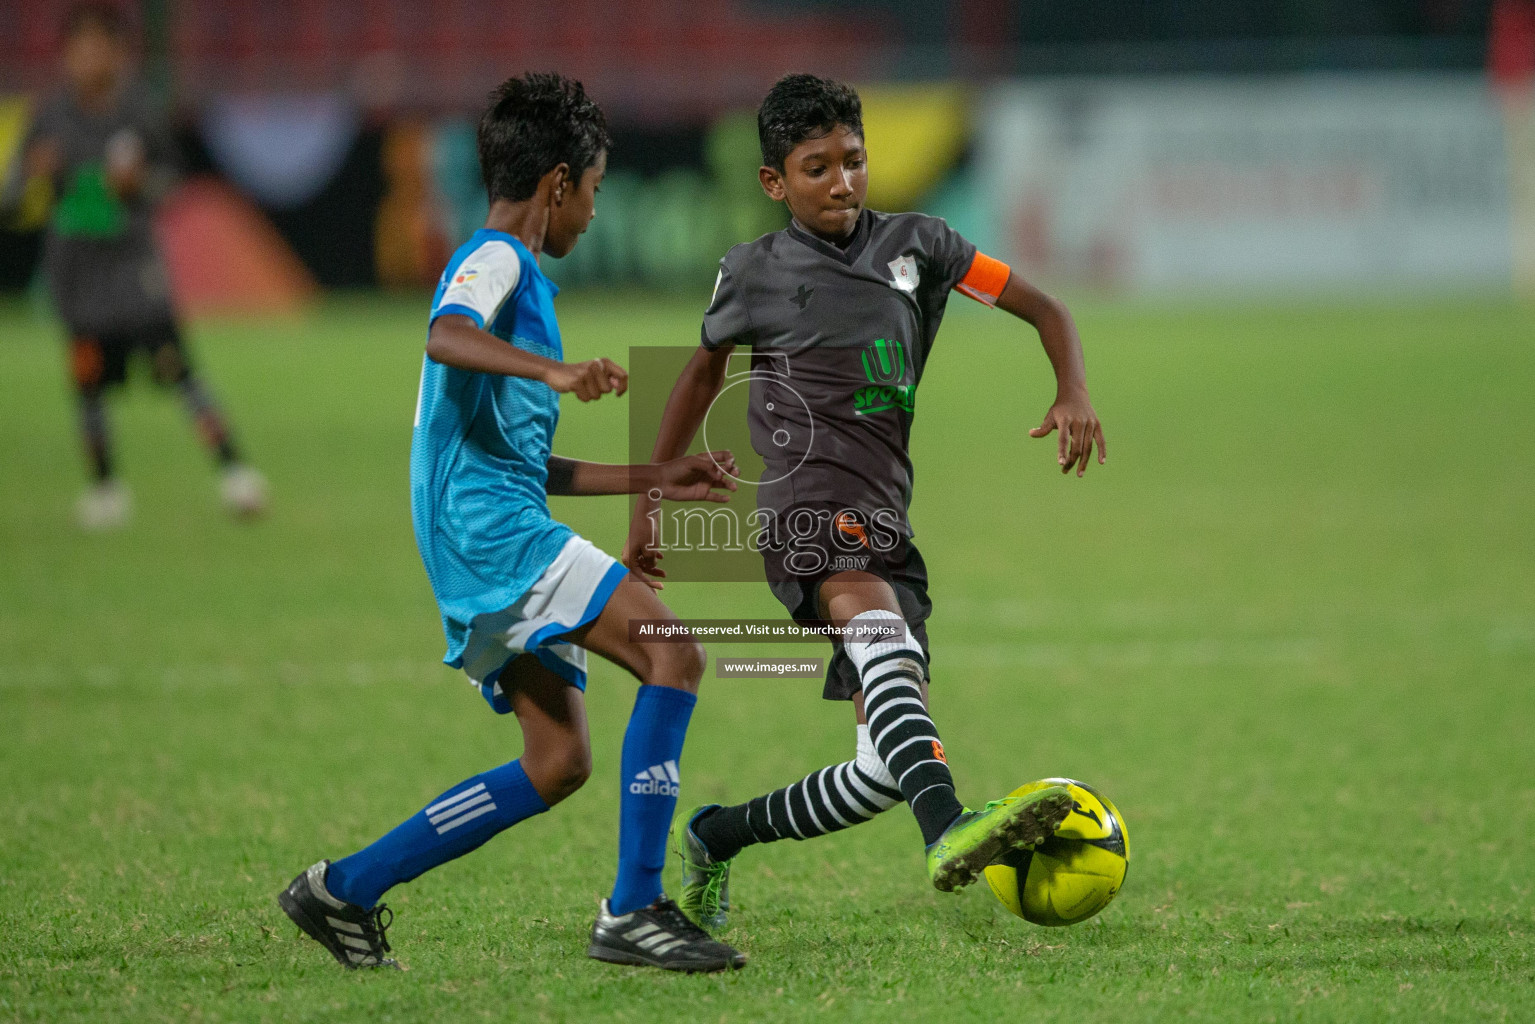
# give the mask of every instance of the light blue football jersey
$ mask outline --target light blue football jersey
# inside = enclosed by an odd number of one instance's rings
[[[416,539],[440,610],[447,643],[446,663],[458,668],[474,617],[507,609],[534,585],[574,533],[549,515],[546,490],[547,465],[558,418],[558,395],[542,381],[457,370],[424,356],[411,453],[412,514]],[[458,313],[507,343],[541,356],[562,361],[562,346],[552,302],[558,291],[519,239],[483,228],[453,254],[436,290],[430,319]]]

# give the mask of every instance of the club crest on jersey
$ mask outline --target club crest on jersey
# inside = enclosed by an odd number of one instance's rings
[[[889,262],[888,266],[892,273],[891,286],[909,294],[914,293],[919,283],[919,274],[917,260],[909,255],[904,255]]]

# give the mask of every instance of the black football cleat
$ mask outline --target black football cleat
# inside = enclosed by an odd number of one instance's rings
[[[744,967],[747,956],[728,945],[713,939],[685,915],[671,899],[663,896],[651,905],[621,916],[610,914],[608,900],[603,899],[592,932],[587,956],[610,963],[652,967],[688,973],[722,971]]]
[[[401,969],[397,961],[384,955],[392,950],[384,935],[394,916],[384,904],[368,909],[337,899],[325,888],[325,876],[330,862],[326,860],[315,864],[295,878],[277,898],[281,908],[296,925],[328,950],[342,966],[349,969],[378,968]]]

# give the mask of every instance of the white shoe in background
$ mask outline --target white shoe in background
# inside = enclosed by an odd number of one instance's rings
[[[252,518],[261,515],[267,507],[267,482],[264,476],[252,467],[236,464],[223,469],[220,479],[220,496],[227,510],[237,517]]]
[[[93,485],[82,494],[76,504],[76,517],[81,528],[88,532],[106,532],[122,528],[131,517],[132,507],[131,493],[125,484],[115,480],[108,480]]]

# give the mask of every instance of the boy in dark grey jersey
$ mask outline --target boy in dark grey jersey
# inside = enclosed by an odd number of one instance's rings
[[[749,421],[753,445],[765,463],[758,508],[769,518],[762,549],[769,586],[797,621],[830,623],[845,630],[828,669],[825,697],[853,701],[859,725],[857,757],[741,805],[697,807],[678,817],[673,837],[684,864],[683,906],[700,921],[717,926],[726,920],[729,861],[747,844],[826,834],[865,820],[904,798],[922,829],[931,880],[942,891],[968,884],[1003,851],[1048,837],[1070,809],[1070,797],[1054,786],[1035,797],[968,812],[957,799],[941,742],[927,710],[927,577],[907,517],[913,481],[908,444],[918,385],[952,289],[1015,314],[1036,328],[1057,375],[1058,394],[1034,438],[1059,430],[1058,460],[1063,472],[1084,473],[1095,444],[1103,460],[1103,433],[1088,397],[1080,343],[1067,309],[982,253],[938,218],[864,210],[867,175],[859,99],[850,87],[808,75],[790,75],[776,84],[759,111],[763,189],[794,215],[790,227],[734,248],[723,258],[700,344],[669,398],[652,459],[659,461],[683,455],[723,384],[731,349],[742,344],[753,350]],[[659,577],[648,503],[640,502],[624,553],[630,567]]]
[[[166,126],[143,89],[128,78],[126,27],[116,6],[88,3],[72,10],[66,23],[63,59],[68,85],[40,106],[22,149],[23,156],[0,197],[0,210],[14,207],[31,181],[42,179],[57,197],[45,241],[44,268],[57,311],[70,333],[70,367],[79,392],[82,430],[95,482],[77,506],[81,524],[89,529],[110,529],[126,521],[130,506],[127,489],[116,479],[103,403],[104,389],[124,381],[130,356],[144,352],[156,382],[176,386],[220,467],[222,499],[233,512],[246,515],[262,511],[266,485],[258,473],[240,463],[225,419],[190,366],[172,306],[166,271],[153,237],[152,215],[174,180],[172,146]]]

